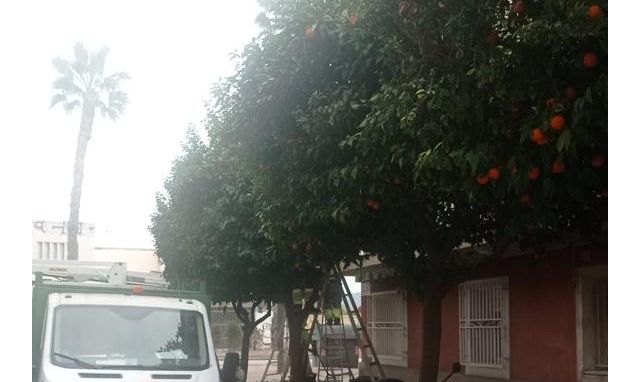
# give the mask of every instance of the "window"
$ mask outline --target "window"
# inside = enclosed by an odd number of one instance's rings
[[[459,285],[459,326],[460,334],[459,339],[460,363],[465,366],[465,374],[493,377],[508,378],[508,354],[509,350],[508,335],[508,282],[506,278],[495,278],[470,281]]]
[[[382,364],[401,366],[407,366],[406,300],[400,290],[389,291],[372,293],[365,297],[367,302],[367,330],[379,359]]]
[[[57,242],[37,241],[37,258],[41,260],[66,260],[66,243],[62,242]]]
[[[576,291],[576,329],[578,368],[581,380],[586,381],[595,378],[606,378],[608,371],[608,306],[607,267],[599,265],[577,269],[579,276]]]
[[[203,370],[209,365],[203,318],[201,314],[195,311],[129,306],[69,305],[57,307],[55,313],[51,360],[55,365],[67,368],[76,368],[80,366],[107,369],[116,369],[125,367],[130,369]]]
[[[595,282],[594,291],[594,304],[595,310],[594,314],[595,320],[595,331],[596,357],[595,368],[607,370],[608,364],[608,288],[607,284],[608,278],[599,279]]]

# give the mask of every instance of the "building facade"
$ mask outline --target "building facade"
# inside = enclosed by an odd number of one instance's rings
[[[162,271],[162,266],[153,248],[144,248],[110,244],[102,245],[96,234],[96,225],[88,223],[80,223],[80,228],[78,236],[78,261],[126,262],[128,270],[142,272],[157,272]],[[67,237],[67,222],[49,221],[32,221],[32,259],[49,260],[68,260]]]
[[[450,289],[442,300],[440,366],[442,376],[448,374],[454,362],[461,362],[463,371],[453,377],[449,381],[535,381],[556,382],[607,381],[607,251],[606,244],[577,247],[540,254],[521,254],[488,263],[478,269],[473,278]],[[361,269],[348,272],[362,282],[363,303],[362,312],[375,349],[388,375],[409,382],[417,381],[422,347],[422,304],[419,299],[401,288],[400,282],[392,277],[390,272],[374,261]]]
[[[47,221],[42,220],[38,221],[32,221],[32,259],[49,260],[68,260],[67,237],[67,223],[58,221]],[[93,251],[95,235],[95,224],[80,223],[78,238],[78,255],[87,254]]]

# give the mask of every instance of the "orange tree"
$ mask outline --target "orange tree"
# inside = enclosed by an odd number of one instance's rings
[[[361,38],[384,35],[377,70],[382,81],[372,96],[365,100],[350,98],[346,103],[368,110],[366,115],[340,145],[351,156],[351,163],[338,171],[336,192],[350,202],[349,212],[362,227],[358,230],[362,249],[375,254],[423,297],[423,342],[420,381],[436,381],[440,342],[440,302],[447,289],[466,276],[473,265],[491,255],[499,256],[512,242],[542,250],[545,243],[571,240],[579,235],[592,239],[606,219],[607,83],[607,32],[605,4],[594,11],[591,1],[519,1],[514,4],[504,1],[430,1],[371,1],[360,19]],[[331,116],[319,110],[314,117],[320,126]],[[349,115],[349,107],[340,112]]]
[[[233,93],[245,114],[240,136],[258,172],[265,221],[283,247],[309,233],[332,245],[329,254],[350,262],[358,249],[377,255],[424,298],[421,381],[434,381],[437,375],[440,341],[440,301],[447,289],[466,276],[473,265],[491,255],[498,256],[513,242],[541,250],[544,243],[570,240],[578,236],[593,238],[606,218],[607,84],[606,5],[594,11],[593,4],[581,1],[500,2],[496,1],[428,1],[310,2],[305,5],[286,0],[269,2],[263,44],[245,58],[245,65],[239,73],[247,87]],[[326,250],[308,258],[310,262],[327,260]]]
[[[164,274],[174,287],[182,288],[191,287],[194,281],[205,281],[213,303],[231,303],[242,325],[241,367],[247,371],[251,336],[255,328],[271,314],[271,303],[280,301],[283,294],[281,265],[268,256],[268,243],[260,231],[253,210],[248,180],[244,178],[235,163],[224,156],[222,148],[203,142],[194,131],[190,131],[183,149],[183,155],[175,160],[171,174],[166,180],[163,192],[158,194],[155,211],[150,229],[154,237],[156,252],[165,265]],[[267,313],[257,317],[256,311],[261,302],[268,306]],[[243,303],[252,303],[248,310]]]
[[[424,303],[421,381],[435,381],[438,367],[440,332],[440,301],[447,289],[466,276],[477,262],[500,253],[511,243],[542,249],[542,244],[580,236],[592,238],[606,218],[607,85],[606,6],[579,1],[491,1],[487,0],[411,1],[315,1],[274,0],[261,2],[265,10],[259,19],[264,31],[240,54],[237,72],[217,88],[210,127],[211,146],[220,147],[232,170],[243,175],[250,224],[237,227],[259,237],[265,248],[256,258],[258,267],[273,260],[284,289],[315,286],[321,272],[336,261],[357,262],[359,250],[376,255],[421,295]],[[291,330],[292,380],[304,379],[304,358],[299,330]],[[290,293],[284,292],[290,328],[300,328],[308,311],[293,303]],[[202,208],[214,202],[203,200],[198,205]]]
[[[353,97],[368,98],[378,82],[372,74],[376,62],[370,61],[355,66],[353,61],[358,55],[371,56],[375,50],[360,53],[352,32],[358,20],[351,18],[350,7],[358,2],[332,1],[314,1],[302,2],[287,0],[263,2],[264,12],[258,19],[264,30],[240,55],[237,72],[217,87],[214,96],[217,101],[212,111],[217,123],[210,126],[210,135],[244,170],[251,182],[250,188],[259,231],[269,243],[267,256],[281,265],[282,286],[290,289],[283,300],[290,331],[290,356],[292,380],[304,381],[306,350],[302,349],[302,327],[317,296],[320,277],[332,265],[345,259],[357,259],[355,224],[341,226],[338,222],[346,222],[347,203],[334,190],[339,179],[332,176],[338,169],[348,166],[350,153],[337,150],[348,126],[355,126],[366,114],[366,110],[354,111],[321,125],[314,122],[313,111],[317,109],[340,109],[335,103]],[[300,288],[314,289],[311,299],[305,306],[295,303],[291,291]]]

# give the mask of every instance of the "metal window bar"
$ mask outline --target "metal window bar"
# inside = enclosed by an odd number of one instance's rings
[[[477,280],[459,284],[459,294],[460,340],[459,338],[461,364],[468,366],[499,368],[504,367],[502,342],[505,334],[502,319],[504,279],[493,279]]]
[[[608,365],[608,286],[607,284],[609,279],[606,278],[596,281],[595,288],[595,299],[596,335],[596,363],[595,365],[597,369],[607,369]]]
[[[405,338],[405,314],[404,299],[402,293],[396,290],[390,291],[372,293],[365,297],[368,299],[367,310],[367,330],[371,338],[371,341],[379,357],[396,360],[401,362],[406,359]]]

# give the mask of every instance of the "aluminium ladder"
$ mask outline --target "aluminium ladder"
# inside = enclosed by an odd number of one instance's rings
[[[337,279],[340,286],[339,290],[341,299],[345,307],[351,325],[354,331],[357,346],[358,346],[367,375],[373,381],[380,379],[387,378],[375,350],[372,342],[352,294],[348,286],[344,275],[337,264],[330,268],[329,275],[324,279],[321,291],[318,300],[318,308],[313,310],[313,318],[310,328],[305,328],[308,337],[304,339],[304,348],[309,352],[314,353],[310,347],[310,342],[318,322],[318,316],[323,310],[324,302],[327,289],[332,277]],[[347,374],[353,379],[353,375],[350,367],[348,373],[345,373],[343,368],[340,373],[335,373],[335,368],[326,373],[328,379],[334,380]],[[261,382],[265,382],[265,378],[270,375],[275,375],[281,373],[268,373],[269,368],[272,363],[276,351],[273,348],[266,367]],[[288,362],[282,370],[281,377],[281,382],[286,379],[289,369]],[[345,337],[344,323],[343,324],[343,333],[333,333]],[[305,369],[309,364],[309,357],[306,357]],[[282,325],[278,332],[282,331],[285,325]],[[315,377],[319,379],[320,373],[318,372]],[[376,375],[373,374],[374,368],[375,366]],[[371,361],[369,358],[369,352],[371,355]],[[330,362],[325,367],[330,366]],[[344,351],[344,345],[341,350]]]
[[[342,300],[346,308],[349,319],[355,334],[356,339],[368,377],[373,381],[386,378],[386,375],[375,350],[372,342],[352,294],[344,276],[338,265],[334,265],[332,270],[339,279],[342,288],[340,288]],[[374,376],[372,366],[376,367],[377,376]],[[371,352],[372,361],[369,360],[368,352]]]

